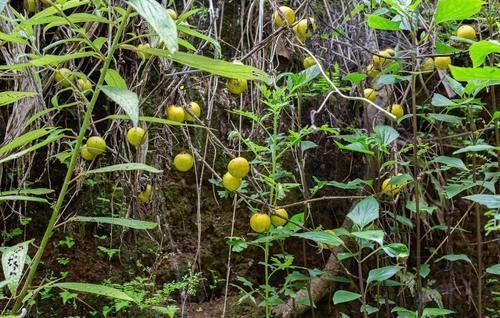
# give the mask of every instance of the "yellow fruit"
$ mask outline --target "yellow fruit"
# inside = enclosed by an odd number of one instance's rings
[[[476,39],[476,32],[474,28],[472,26],[468,25],[461,25],[457,31],[457,36],[464,38],[466,38],[472,40]]]
[[[435,67],[434,63],[434,59],[429,57],[429,58],[424,59],[424,60],[421,64],[420,70],[423,72],[431,72],[433,71]]]
[[[88,151],[95,156],[102,154],[106,149],[106,144],[105,140],[101,137],[97,136],[93,136],[88,139],[86,143]]]
[[[139,193],[137,197],[139,201],[140,201],[144,203],[148,203],[150,200],[152,193],[152,186],[149,184],[147,184],[145,190]]]
[[[377,69],[373,64],[369,64],[371,65],[368,65],[366,71],[367,75],[371,78],[373,78],[377,77],[380,72]]]
[[[183,107],[178,106],[174,105],[171,105],[167,107],[167,119],[172,121],[179,122],[183,122],[185,119],[185,112]]]
[[[227,87],[230,92],[236,95],[238,95],[242,93],[247,89],[247,84],[248,86],[247,80],[243,79],[228,79],[227,83]],[[243,65],[243,63],[237,60],[235,60],[231,63],[239,65]]]
[[[404,184],[392,185],[389,184],[391,180],[391,178],[388,178],[384,180],[381,187],[382,189],[382,193],[386,194],[387,195],[391,195],[393,196],[398,194],[404,186]],[[401,175],[399,172],[398,176]]]
[[[327,244],[323,243],[319,243],[319,246],[324,249],[331,249],[335,247],[332,245]],[[325,233],[329,233],[336,236],[336,234],[333,230],[329,229],[327,230],[322,231]]]
[[[394,115],[397,119],[401,118],[404,114],[404,110],[402,106],[399,104],[393,104],[390,106],[388,106],[386,110]]]
[[[241,186],[242,180],[243,179],[235,177],[228,172],[223,176],[223,178],[222,182],[225,189],[232,192],[233,191],[235,191]]]
[[[264,213],[256,213],[251,216],[250,221],[250,226],[253,231],[258,233],[262,233],[266,232],[269,228],[271,223],[271,220],[268,214]]]
[[[451,57],[449,56],[441,56],[435,58],[434,61],[435,66],[439,69],[444,70],[448,69],[451,64]]]
[[[383,57],[392,57],[394,54],[394,50],[392,49],[385,49],[387,50],[380,51],[379,50],[378,55],[373,55],[372,60],[373,61],[373,65],[378,68],[381,68],[388,65],[389,64],[391,60]]]
[[[293,28],[293,30],[296,36],[302,41],[311,37],[312,35],[312,31],[316,30],[316,24],[314,19],[313,18],[309,18],[307,19],[303,19],[296,24]]]
[[[190,28],[191,26],[188,22],[184,21],[179,24],[187,28]],[[181,38],[185,38],[190,34],[188,34],[184,32],[179,32],[179,37]]]
[[[173,162],[176,169],[182,172],[186,172],[190,170],[194,165],[194,160],[191,154],[185,153],[181,153],[176,155]]]
[[[148,59],[152,56],[150,55],[152,54],[144,52],[145,49],[149,49],[150,48],[150,44],[148,43],[144,44],[139,44],[136,48],[137,51],[136,52],[139,58],[143,59],[144,60]]]
[[[55,73],[54,77],[57,83],[63,87],[67,87],[71,86],[71,82],[73,81],[73,76],[71,70],[70,70],[66,68],[59,68]]]
[[[227,168],[229,173],[233,176],[237,178],[244,178],[249,173],[250,167],[248,162],[246,158],[241,157],[237,157],[237,158],[232,159],[228,164]]]
[[[374,89],[370,88],[366,88],[365,90],[364,88],[364,98],[365,98],[371,101],[371,102],[375,102],[375,101],[377,97],[377,93]]]
[[[24,9],[28,12],[34,12],[36,9],[36,1],[34,0],[25,0],[23,1]]]
[[[316,62],[313,57],[309,56],[305,58],[304,57],[303,64],[304,68],[306,69],[316,64]]]
[[[130,144],[137,147],[137,146],[141,145],[145,142],[147,138],[146,136],[146,132],[143,128],[139,127],[133,127],[128,130],[127,135],[127,139]]]
[[[89,79],[85,78],[81,78],[77,80],[78,85],[83,92],[92,90],[93,86]]]
[[[173,20],[177,20],[178,16],[177,12],[175,10],[171,9],[167,9],[167,11],[170,16]]]
[[[275,226],[282,226],[287,223],[288,215],[287,211],[284,209],[276,209],[273,215],[271,215],[271,223]]]
[[[90,152],[86,144],[81,147],[81,154],[82,158],[89,161],[94,159],[95,157],[95,155]]]
[[[273,16],[275,24],[279,27],[284,27],[292,25],[295,21],[296,18],[294,10],[286,6],[282,6],[277,10],[275,11]],[[282,15],[285,19],[285,22],[282,18]]]
[[[199,104],[195,102],[190,102],[189,105],[189,107],[192,113],[198,118],[200,118],[201,114],[201,108]],[[190,121],[194,121],[194,118],[187,112],[185,112],[185,120]]]

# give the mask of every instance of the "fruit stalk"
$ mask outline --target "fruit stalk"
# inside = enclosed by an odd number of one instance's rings
[[[131,11],[130,5],[116,33],[109,51],[105,59],[95,91],[87,107],[84,119],[77,138],[75,146],[72,152],[71,160],[65,176],[64,182],[53,210],[43,237],[39,247],[34,257],[22,289],[17,298],[11,313],[16,314],[22,305],[25,297],[37,272],[38,267],[49,240],[52,235],[55,225],[60,213],[70,183],[73,175],[82,143],[87,129],[90,123],[91,116],[99,95],[101,87],[112,60],[115,51],[118,47],[119,42],[128,20],[129,15]]]

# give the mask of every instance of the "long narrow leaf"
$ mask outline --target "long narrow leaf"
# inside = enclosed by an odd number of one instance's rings
[[[157,223],[137,220],[121,218],[103,217],[91,217],[78,216],[70,218],[69,221],[88,222],[103,223],[121,226],[140,230],[153,229],[157,227]]]

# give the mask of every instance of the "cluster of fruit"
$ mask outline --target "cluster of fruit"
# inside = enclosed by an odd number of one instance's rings
[[[184,107],[175,105],[169,105],[167,108],[167,119],[171,121],[177,122],[190,121],[194,121],[194,120],[193,116],[186,111]],[[199,104],[195,102],[190,102],[189,105],[189,110],[198,118],[200,117],[201,113],[201,108]]]
[[[227,167],[228,171],[224,175],[222,181],[223,185],[225,189],[232,192],[237,190],[241,185],[243,178],[247,176],[250,170],[250,166],[247,160],[243,157],[238,157],[233,159],[229,162]]]
[[[54,78],[58,85],[65,87],[70,87],[75,81],[75,76],[71,70],[67,68],[58,68],[54,74]],[[93,89],[93,85],[89,79],[83,75],[79,75],[78,79],[76,81],[77,86],[84,92],[88,92]]]
[[[253,231],[259,233],[263,233],[268,231],[271,225],[271,224],[276,227],[285,225],[288,221],[288,212],[284,209],[275,209],[271,215],[263,212],[254,213],[250,219],[250,226]]]

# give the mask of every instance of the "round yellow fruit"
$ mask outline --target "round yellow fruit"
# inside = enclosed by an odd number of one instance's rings
[[[375,102],[375,101],[377,98],[377,93],[374,89],[370,88],[366,88],[365,90],[364,88],[364,98],[365,98],[371,101],[371,102]]]
[[[189,107],[192,113],[198,118],[200,118],[201,114],[201,108],[199,104],[195,102],[190,102],[189,105]],[[190,121],[194,121],[194,118],[187,112],[185,112],[185,120]]]
[[[275,24],[279,27],[284,27],[292,25],[295,21],[296,18],[294,10],[286,6],[282,6],[277,10],[275,11],[273,16]],[[285,19],[285,22],[282,18],[282,15]]]
[[[92,90],[93,86],[90,80],[86,78],[81,78],[77,80],[77,83],[81,90],[85,92],[85,91],[89,91]]]
[[[185,111],[183,107],[174,105],[171,105],[167,107],[167,119],[173,121],[178,122],[182,122],[184,121],[186,117],[185,115],[186,115]]]
[[[151,54],[143,51],[146,49],[148,49],[150,48],[150,44],[148,43],[144,44],[139,44],[136,48],[137,51],[136,52],[139,58],[143,59],[144,60],[149,59],[151,56]]]
[[[284,209],[276,209],[273,215],[271,215],[271,223],[276,227],[285,225],[287,223],[288,215],[287,211]]]
[[[438,57],[435,57],[434,62],[435,66],[439,69],[444,70],[448,69],[451,64],[451,57],[449,56],[442,56]]]
[[[391,60],[387,59],[391,57],[395,54],[393,49],[385,49],[387,50],[380,51],[379,50],[378,55],[373,55],[372,60],[374,66],[378,68],[381,68],[388,65],[389,64]],[[384,57],[388,57],[388,58],[384,58]]]
[[[303,64],[304,68],[306,69],[316,64],[316,62],[313,57],[309,56],[305,58],[304,57]]]
[[[233,94],[237,95],[241,94],[246,90],[248,85],[247,80],[243,79],[228,79],[227,83],[227,87],[229,91]],[[239,65],[243,65],[242,61],[235,60],[231,63]]]
[[[390,195],[394,196],[398,194],[404,186],[404,184],[394,185],[390,185],[391,178],[388,178],[384,180],[381,187],[382,189],[382,193],[387,194],[385,195]],[[398,176],[401,175],[399,172]]]
[[[323,243],[319,243],[319,246],[324,249],[330,249],[334,248],[334,246],[329,244]],[[333,230],[329,229],[325,230],[322,231],[325,233],[329,233],[336,236],[336,234]]]
[[[146,137],[146,130],[140,127],[133,127],[128,130],[127,135],[127,139],[130,144],[137,147],[138,146],[144,144],[147,138]]]
[[[248,162],[246,158],[241,157],[237,157],[237,158],[232,159],[228,164],[227,168],[229,173],[233,176],[237,178],[244,178],[249,173],[250,167]]]
[[[474,28],[472,26],[468,25],[461,25],[457,31],[457,36],[464,38],[466,38],[472,40],[476,39],[476,32]]]
[[[367,67],[366,71],[367,75],[371,78],[373,78],[377,77],[380,72],[379,71],[373,64],[369,64]]]
[[[235,191],[241,186],[242,180],[241,178],[238,178],[232,175],[230,174],[232,173],[227,172],[223,177],[222,182],[225,189],[232,192]]]
[[[95,156],[102,154],[106,149],[106,143],[104,139],[102,137],[98,136],[92,136],[87,140],[86,145],[89,152]]]
[[[73,79],[72,71],[66,68],[59,68],[55,73],[54,77],[57,83],[63,87],[67,87],[71,86]]]
[[[191,154],[185,153],[181,153],[176,155],[173,162],[176,169],[182,172],[186,172],[190,170],[194,165],[194,160]]]
[[[267,232],[269,228],[271,223],[271,219],[268,214],[264,213],[256,213],[251,216],[250,221],[250,226],[253,231],[258,233],[262,233]]]
[[[139,201],[140,201],[144,203],[148,203],[150,200],[152,193],[152,186],[149,184],[147,184],[145,190],[139,193],[137,197]]]
[[[81,147],[81,155],[84,160],[88,160],[89,161],[94,159],[95,157],[95,155],[90,152],[86,144]]]
[[[316,30],[316,24],[314,19],[312,18],[306,18],[308,19],[303,19],[296,24],[293,28],[293,30],[296,36],[302,41],[311,37],[312,35],[312,31]]]
[[[394,115],[398,119],[399,119],[404,115],[404,111],[403,107],[399,104],[393,104],[390,106],[388,106],[386,110]]]
[[[175,10],[171,9],[167,9],[167,11],[170,16],[173,20],[177,20],[178,16],[177,12]]]
[[[431,72],[433,71],[435,67],[434,63],[434,59],[429,57],[425,59],[424,60],[421,64],[420,70],[423,72]]]
[[[24,0],[23,3],[24,9],[28,12],[34,12],[36,9],[36,1],[34,0]]]

